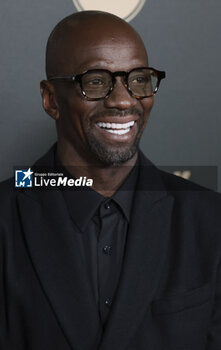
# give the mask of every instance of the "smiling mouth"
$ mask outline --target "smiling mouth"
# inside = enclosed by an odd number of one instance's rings
[[[135,123],[135,121],[130,121],[132,122],[124,123],[111,123],[97,122],[96,125],[101,128],[110,133],[115,134],[122,135],[128,133],[132,127]]]

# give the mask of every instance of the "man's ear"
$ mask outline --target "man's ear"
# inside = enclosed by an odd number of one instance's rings
[[[42,105],[47,114],[51,116],[54,120],[58,120],[59,118],[59,111],[58,104],[56,100],[55,90],[54,86],[50,82],[46,80],[42,80],[40,84],[40,91],[42,98]]]

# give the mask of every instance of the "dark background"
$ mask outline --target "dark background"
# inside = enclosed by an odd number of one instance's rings
[[[217,0],[147,0],[142,10],[130,23],[141,35],[148,50],[150,65],[160,70],[166,70],[167,78],[162,83],[160,90],[155,99],[155,105],[141,144],[142,151],[157,165],[167,166],[167,170],[187,170],[194,166],[194,181],[216,188],[216,173],[218,168],[218,190],[221,191],[221,142],[220,138],[221,124],[220,114],[221,106],[220,86],[221,68],[220,26],[221,10],[221,2]],[[13,175],[13,166],[20,164],[31,166],[34,161],[45,152],[56,139],[54,122],[43,112],[39,90],[39,81],[45,77],[44,68],[44,57],[46,41],[50,32],[56,23],[65,16],[76,11],[72,0],[40,0],[36,1],[24,0],[15,1],[9,0],[0,3],[0,109],[1,113],[0,124],[1,169],[0,180]]]

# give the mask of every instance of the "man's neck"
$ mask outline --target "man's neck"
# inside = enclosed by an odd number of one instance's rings
[[[88,161],[82,157],[81,157],[73,150],[68,152],[67,149],[65,150],[58,145],[57,150],[59,158],[62,164],[67,170],[74,178],[78,178],[82,176],[93,180],[93,184],[92,188],[97,192],[106,197],[111,197],[118,189],[127,177],[131,171],[135,164],[137,159],[137,152],[133,158],[122,164],[118,165],[111,165],[109,166],[97,161],[93,163]]]

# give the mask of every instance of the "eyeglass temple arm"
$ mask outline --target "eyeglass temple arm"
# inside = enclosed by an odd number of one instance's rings
[[[77,76],[70,75],[72,76],[68,75],[56,75],[58,76],[53,76],[48,78],[47,80],[49,81],[52,80],[56,80],[60,79],[65,80],[69,80],[74,81],[76,77]]]

